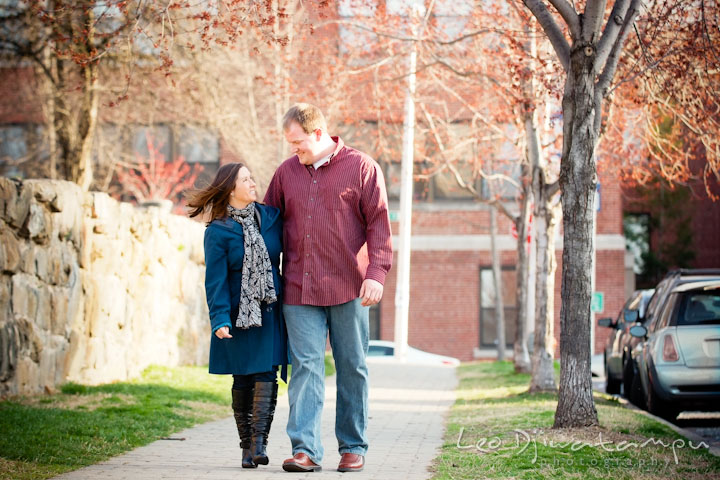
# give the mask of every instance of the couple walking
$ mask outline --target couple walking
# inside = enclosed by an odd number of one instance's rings
[[[205,233],[206,291],[212,328],[209,373],[233,375],[232,404],[242,448],[242,468],[253,468],[270,463],[265,448],[277,401],[277,372],[286,382],[288,350],[293,368],[288,390],[290,411],[287,429],[292,445],[292,457],[283,462],[283,469],[292,472],[320,471],[324,452],[321,440],[321,416],[324,398],[324,356],[328,333],[337,373],[336,432],[341,458],[338,471],[362,471],[367,448],[368,394],[368,373],[366,362],[369,337],[368,309],[382,299],[384,279],[392,263],[391,237],[384,180],[380,166],[366,154],[345,145],[339,137],[330,137],[322,112],[311,104],[297,104],[286,112],[283,122],[284,135],[294,155],[279,166],[271,181],[262,204],[256,201],[255,184],[247,167],[237,163],[222,166],[210,186],[192,194],[188,203],[191,217],[208,212],[211,218]],[[279,264],[282,251],[282,278]]]

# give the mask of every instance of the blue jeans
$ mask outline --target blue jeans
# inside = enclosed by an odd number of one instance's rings
[[[288,391],[290,409],[287,430],[292,444],[293,454],[302,452],[308,455],[313,462],[320,464],[324,454],[321,438],[321,419],[324,400],[325,372],[324,357],[328,331],[337,374],[337,387],[335,431],[340,453],[351,453],[365,455],[368,447],[366,435],[368,416],[368,373],[366,362],[368,348],[369,328],[368,317],[369,307],[363,307],[359,298],[344,304],[326,307],[299,305],[284,305],[283,310],[286,321],[292,365],[292,371]]]

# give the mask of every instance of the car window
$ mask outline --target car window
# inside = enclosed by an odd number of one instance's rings
[[[640,298],[639,313],[639,318],[642,322],[646,314],[648,304],[655,290],[649,290],[643,292]]]
[[[621,310],[617,317],[615,321],[615,325],[618,326],[620,326],[624,324],[624,317],[625,309]]]
[[[629,310],[637,310],[639,307],[642,297],[642,296],[639,291],[635,291],[637,292],[634,292],[627,304],[626,308]]]
[[[720,325],[720,288],[715,290],[698,292],[687,292],[683,297],[681,308],[679,308],[677,325]]]
[[[371,345],[368,350],[368,356],[394,356],[394,348],[385,346]]]
[[[663,311],[658,313],[658,318],[657,322],[653,322],[654,324],[651,329],[651,331],[655,331],[663,328],[669,325],[671,318],[673,318],[673,313],[676,309],[676,301],[679,294],[670,294],[668,298],[663,307]]]
[[[652,297],[647,307],[645,317],[645,321],[654,323],[653,321],[655,317],[660,306],[661,302],[665,297],[665,291],[669,284],[672,279],[668,278],[663,280],[658,284]],[[648,328],[652,328],[654,326],[647,322]]]

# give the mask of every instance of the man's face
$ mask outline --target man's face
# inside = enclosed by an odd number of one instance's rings
[[[322,151],[320,140],[322,136],[322,130],[317,129],[309,134],[305,133],[301,126],[297,122],[292,122],[289,127],[284,132],[286,140],[290,145],[292,153],[297,155],[301,164],[306,165],[312,165],[315,161],[319,160],[318,156]]]

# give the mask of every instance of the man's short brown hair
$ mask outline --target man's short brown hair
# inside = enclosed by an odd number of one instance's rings
[[[321,129],[327,132],[327,126],[326,121],[320,109],[312,104],[304,103],[298,103],[291,107],[284,116],[283,121],[283,129],[287,130],[293,122],[298,123],[306,134],[309,134],[317,129]]]

